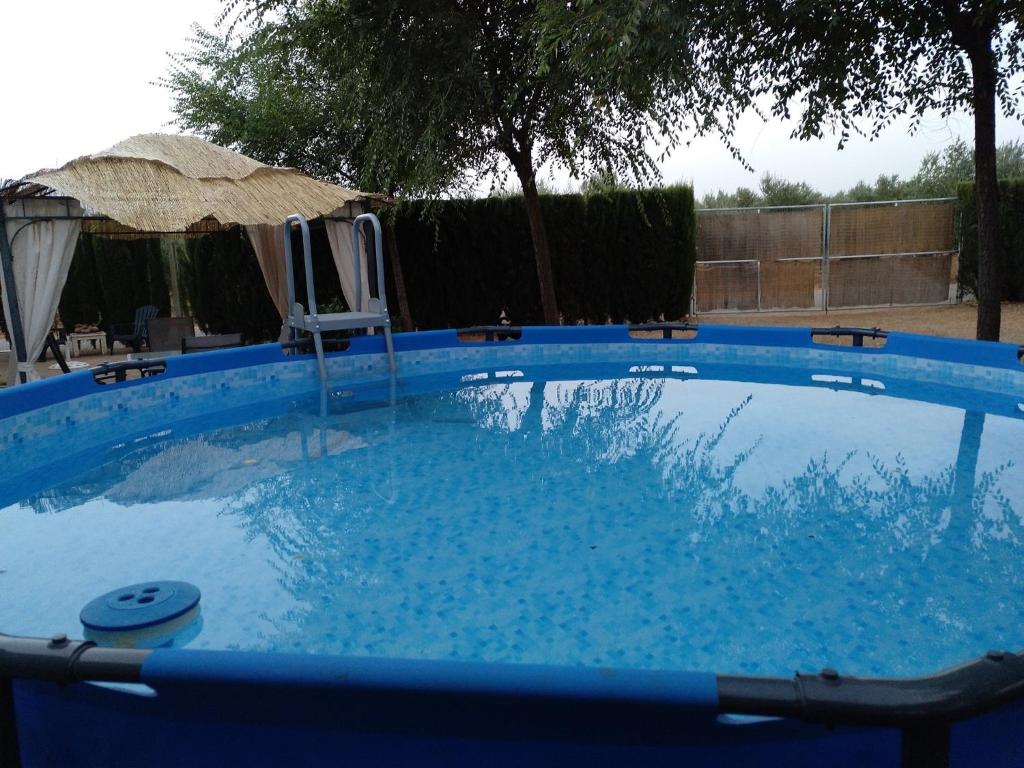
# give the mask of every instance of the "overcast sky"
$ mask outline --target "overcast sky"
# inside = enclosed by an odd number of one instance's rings
[[[168,71],[168,52],[183,50],[193,21],[211,27],[221,6],[220,0],[179,0],[156,2],[149,0],[37,0],[25,3],[5,2],[0,30],[0,47],[10,67],[4,82],[3,130],[0,145],[0,177],[16,178],[40,168],[58,166],[78,156],[98,151],[139,132],[172,131],[169,94],[154,82]],[[834,137],[813,143],[789,140],[790,125],[765,124],[752,116],[742,122],[735,142],[756,171],[749,174],[716,139],[698,139],[690,148],[681,148],[661,165],[666,182],[691,181],[699,195],[722,188],[732,190],[741,185],[756,187],[759,176],[766,172],[809,183],[828,194],[864,179],[872,182],[881,173],[913,174],[925,152],[941,149],[958,135],[970,141],[973,135],[971,119],[964,115],[946,121],[933,117],[916,135],[908,135],[905,123],[891,128],[873,142],[854,138],[843,151],[837,151]],[[1024,137],[1020,123],[1001,120],[998,141]]]

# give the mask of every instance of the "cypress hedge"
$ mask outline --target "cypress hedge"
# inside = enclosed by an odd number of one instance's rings
[[[999,266],[1001,277],[1001,300],[1024,301],[1024,179],[1007,179],[999,181],[1000,262]],[[958,189],[958,196],[960,219],[960,238],[959,279],[961,291],[976,294],[977,278],[977,212],[974,183],[962,183]]]
[[[656,318],[677,319],[687,313],[693,278],[696,224],[692,188],[679,186],[664,189],[542,196],[560,310],[566,323],[640,322]],[[534,256],[522,196],[403,204],[394,211],[396,238],[415,326],[422,329],[494,324],[504,308],[514,324],[540,323],[542,317]],[[249,240],[239,226],[187,242],[178,270],[182,299],[202,329],[210,333],[241,332],[248,343],[277,339],[281,322],[269,295]],[[76,251],[59,309],[67,327],[80,322],[130,322],[138,305],[156,304],[164,317],[169,314],[169,295],[158,240],[113,240],[83,234]],[[346,307],[323,225],[314,221],[311,231],[317,298],[321,311],[337,311]],[[304,303],[304,274],[301,257],[295,260],[300,299]],[[396,315],[393,278],[386,262],[388,301]],[[301,254],[300,240],[295,232],[294,253]]]
[[[677,319],[687,313],[693,277],[696,227],[692,188],[678,186],[664,189],[542,196],[559,307],[566,323],[640,322],[660,318]],[[455,327],[495,323],[504,309],[514,324],[538,324],[542,317],[534,256],[522,196],[403,204],[397,211],[395,229],[412,314],[418,328]]]
[[[207,333],[242,333],[245,340],[250,343],[277,339],[281,328],[281,320],[267,290],[260,268],[248,237],[239,226],[189,241],[185,259],[179,266],[179,281],[183,297],[200,327]],[[331,256],[325,228],[315,222],[311,227],[311,247],[317,303],[320,311],[338,310],[344,306],[340,282]],[[305,282],[300,235],[295,231],[293,242],[295,277],[299,301],[305,304]]]
[[[212,334],[241,332],[248,342],[277,339],[281,326],[280,318],[267,290],[257,261],[251,245],[240,228],[236,227],[187,242],[185,255],[178,264],[179,284],[184,302],[202,330]]]
[[[168,316],[170,303],[169,292],[163,269],[160,239],[132,240],[114,240],[88,234],[81,234],[69,270],[68,278],[59,305],[60,314],[66,328],[71,331],[77,323],[97,323],[103,330],[111,323],[132,323],[137,307],[149,304],[157,306],[163,316]]]

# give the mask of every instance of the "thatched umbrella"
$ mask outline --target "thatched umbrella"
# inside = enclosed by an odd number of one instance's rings
[[[298,212],[310,220],[371,197],[364,193],[317,181],[291,168],[273,167],[196,137],[179,135],[143,134],[125,140],[104,151],[74,160],[57,169],[38,171],[0,190],[5,202],[43,194],[73,197],[93,216],[107,218],[109,222],[97,221],[85,230],[106,233],[181,233],[197,230],[204,232],[235,225],[280,224],[288,214]]]
[[[102,152],[78,158],[57,169],[41,170],[0,188],[0,272],[7,325],[22,382],[32,368],[30,364],[42,351],[65,281],[79,231],[118,237],[150,237],[157,234],[195,236],[237,225],[247,227],[271,294],[280,311],[284,311],[283,261],[272,237],[267,237],[267,227],[280,226],[287,215],[297,212],[309,219],[324,216],[347,219],[358,213],[372,195],[321,182],[290,168],[276,168],[195,137],[147,133],[127,139]],[[334,254],[340,270],[346,261]]]

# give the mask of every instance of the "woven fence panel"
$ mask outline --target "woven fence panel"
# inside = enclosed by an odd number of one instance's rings
[[[892,276],[892,304],[909,304],[939,303],[949,301],[953,254],[949,253],[893,257]]]
[[[813,261],[773,261],[761,263],[761,309],[807,309],[814,308],[820,304],[821,286],[821,260]]]
[[[853,206],[833,206],[830,215],[830,256],[872,255],[906,253],[949,252],[955,250],[955,203],[951,201]]]
[[[821,257],[823,240],[824,207],[788,209],[748,209],[721,211],[699,211],[697,218],[697,260],[702,261],[755,260],[766,261],[791,258]]]
[[[758,265],[754,263],[738,263],[706,264],[698,263],[695,270],[694,283],[696,312],[726,311],[745,311],[758,309]]]
[[[949,301],[953,253],[881,256],[832,260],[829,266],[829,306],[833,308],[943,303]]]
[[[835,260],[829,263],[829,292],[828,303],[831,308],[870,306],[885,306],[891,304],[893,261],[892,257],[884,256]]]

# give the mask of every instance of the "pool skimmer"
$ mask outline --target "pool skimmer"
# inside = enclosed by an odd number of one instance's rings
[[[81,611],[79,617],[84,628],[86,638],[102,646],[146,648],[173,646],[180,647],[195,638],[201,627],[199,604],[201,593],[195,585],[180,581],[152,581],[139,583],[116,589],[92,600]]]

